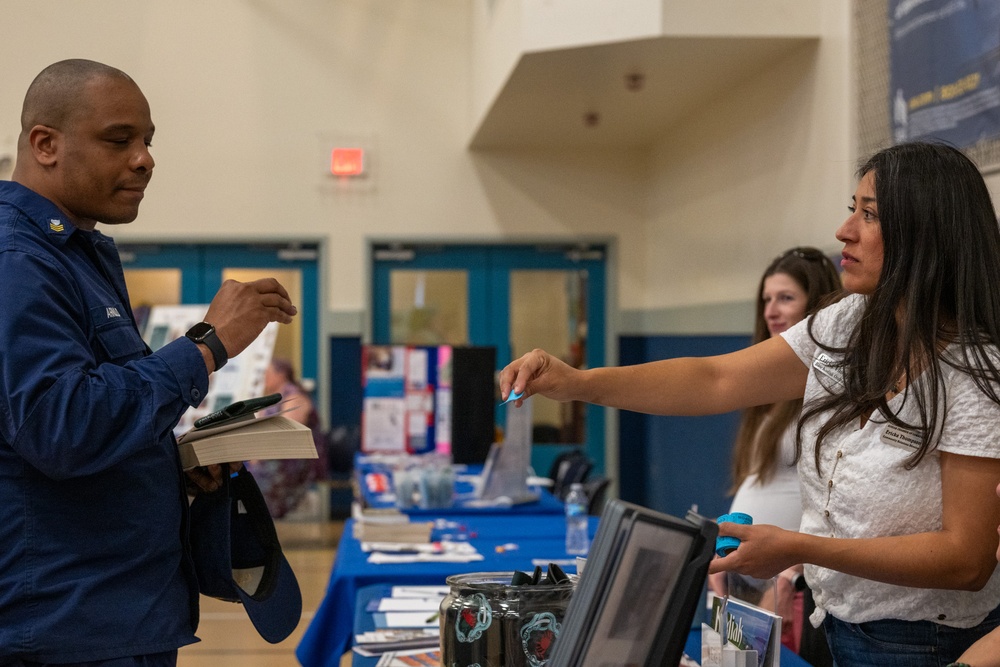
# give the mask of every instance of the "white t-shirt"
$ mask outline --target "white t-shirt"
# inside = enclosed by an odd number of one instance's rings
[[[803,507],[802,532],[820,536],[851,538],[903,535],[940,530],[942,523],[942,495],[939,451],[978,457],[1000,458],[1000,407],[978,389],[971,377],[945,364],[940,365],[946,393],[946,418],[939,443],[910,471],[903,466],[913,451],[904,443],[914,435],[887,423],[876,411],[861,429],[858,424],[846,426],[828,435],[821,451],[819,475],[816,470],[812,447],[823,418],[810,420],[803,430],[803,450],[799,465]],[[818,606],[811,620],[817,625],[828,611],[842,621],[857,623],[883,619],[928,620],[954,627],[973,627],[1000,603],[1000,570],[995,570],[986,587],[976,592],[913,588],[880,583],[807,564],[805,574]],[[807,319],[781,334],[810,370],[804,398],[804,412],[814,400],[828,394],[824,387],[842,382],[835,355],[818,347],[809,336]],[[864,296],[853,295],[816,314],[812,333],[827,345],[844,346],[864,306]],[[914,398],[908,388],[888,403],[907,423],[920,423]],[[915,378],[913,386],[919,385],[925,376]],[[953,345],[945,352],[958,354]]]
[[[741,484],[734,497],[729,512],[742,512],[750,515],[755,523],[775,525],[787,530],[799,531],[802,516],[799,475],[794,463],[796,424],[794,420],[782,435],[779,444],[779,450],[774,473],[766,483],[762,483],[756,474],[748,475]]]

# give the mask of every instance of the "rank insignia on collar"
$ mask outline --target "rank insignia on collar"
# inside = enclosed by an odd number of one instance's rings
[[[64,232],[65,228],[64,224],[58,219],[50,219],[49,224],[51,231],[56,232]]]

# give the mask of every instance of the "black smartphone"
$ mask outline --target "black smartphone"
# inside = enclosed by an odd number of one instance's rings
[[[252,414],[259,410],[278,403],[283,396],[279,393],[267,395],[235,402],[217,411],[200,418],[194,422],[194,428],[202,428],[216,425],[234,418]]]

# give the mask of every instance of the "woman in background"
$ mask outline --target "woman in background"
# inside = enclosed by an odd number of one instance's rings
[[[248,461],[247,466],[254,476],[264,496],[272,516],[276,518],[282,518],[300,505],[314,482],[326,476],[325,438],[321,428],[319,416],[308,393],[296,379],[293,367],[289,361],[281,358],[273,358],[266,372],[264,394],[280,393],[283,397],[281,402],[262,411],[262,416],[269,416],[281,412],[285,417],[299,422],[311,428],[319,459],[289,459]]]
[[[799,483],[795,462],[795,429],[802,406],[802,399],[744,409],[734,449],[733,474],[735,494],[730,511],[748,513],[757,522],[772,524],[790,530],[798,530],[801,519]],[[824,254],[815,248],[798,247],[789,250],[774,260],[762,276],[758,292],[756,324],[752,343],[757,343],[781,333],[830,302],[832,296],[841,292],[840,280],[836,268]]]
[[[735,495],[729,511],[746,513],[758,522],[798,531],[802,515],[799,479],[796,463],[796,428],[802,405],[801,399],[753,407],[743,411],[733,455],[733,475]],[[796,247],[787,251],[771,262],[761,278],[757,293],[756,317],[752,343],[755,344],[781,333],[834,300],[841,292],[840,278],[831,260],[813,247]],[[820,630],[815,641],[811,635],[814,629],[801,625],[802,608],[794,609],[801,566],[793,566],[779,576],[775,609],[783,618],[783,642],[790,648],[809,656],[810,662],[820,667],[831,663],[825,639]],[[727,574],[718,573],[710,578],[711,589],[719,596],[726,591]],[[751,597],[734,589],[733,594],[742,598]],[[812,611],[811,604],[806,604],[806,615]]]

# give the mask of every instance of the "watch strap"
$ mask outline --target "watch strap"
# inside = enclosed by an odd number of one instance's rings
[[[196,343],[204,344],[210,351],[213,357],[216,372],[225,366],[228,361],[228,353],[217,334],[214,326],[208,325],[207,331],[195,331],[198,329],[203,329],[206,323],[199,323],[185,334]]]

